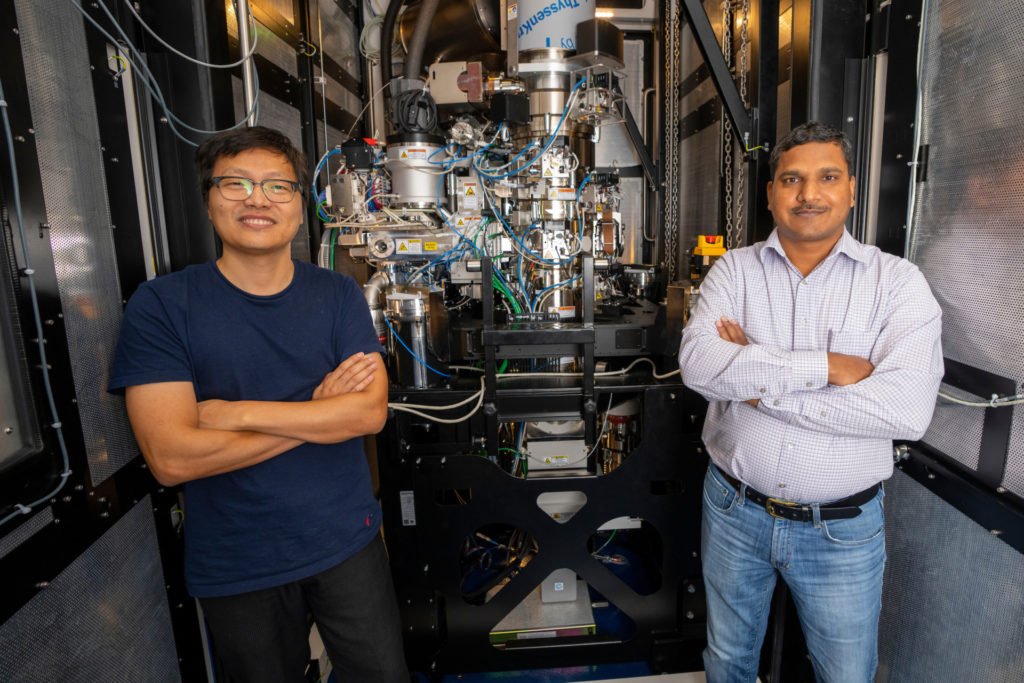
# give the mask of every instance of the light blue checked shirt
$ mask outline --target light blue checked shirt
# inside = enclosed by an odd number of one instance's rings
[[[943,370],[941,343],[941,311],[919,269],[909,262],[858,242],[846,231],[827,258],[805,278],[787,258],[774,230],[765,242],[728,252],[714,265],[703,282],[694,312],[682,335],[679,358],[683,382],[711,402],[702,435],[712,461],[723,470],[766,495],[804,503],[831,502],[858,492],[892,476],[892,439],[919,439],[930,423]],[[875,366],[872,375],[856,384],[842,387],[828,385],[828,351],[868,358]],[[750,343],[743,346],[721,339],[714,324],[722,316],[738,321]],[[757,409],[743,402],[752,398],[761,399]]]

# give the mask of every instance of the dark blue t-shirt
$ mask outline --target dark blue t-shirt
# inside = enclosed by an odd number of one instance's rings
[[[284,291],[272,296],[253,296],[232,285],[211,261],[142,284],[127,305],[108,390],[120,391],[129,386],[172,381],[193,381],[197,400],[308,401],[323,377],[351,354],[381,352],[367,306],[358,285],[349,277],[296,260],[293,281]],[[280,585],[308,577],[334,566],[363,548],[379,530],[381,513],[373,494],[361,438],[337,444],[304,444],[254,466],[185,483],[185,561],[187,586],[194,597],[226,596]]]

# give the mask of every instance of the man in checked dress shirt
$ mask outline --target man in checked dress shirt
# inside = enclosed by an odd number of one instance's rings
[[[920,439],[930,423],[943,366],[940,342],[941,311],[920,271],[910,262],[857,242],[844,228],[854,197],[850,143],[842,132],[812,121],[791,131],[772,152],[768,197],[776,228],[765,242],[727,252],[708,273],[691,319],[683,334],[679,357],[683,381],[710,401],[703,437],[712,462],[704,482],[702,553],[708,608],[708,646],[704,655],[708,683],[755,681],[773,588],[780,575],[792,592],[819,682],[872,682],[877,664],[877,633],[885,555],[881,482],[893,474],[892,439]]]

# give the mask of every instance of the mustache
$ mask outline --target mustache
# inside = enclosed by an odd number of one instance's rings
[[[811,211],[825,211],[828,207],[824,205],[816,205],[812,203],[803,203],[791,209],[792,212]]]

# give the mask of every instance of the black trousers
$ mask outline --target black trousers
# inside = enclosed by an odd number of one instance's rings
[[[410,680],[404,657],[398,608],[383,540],[378,534],[364,549],[335,567],[307,579],[272,588],[232,596],[200,599],[208,624],[215,659],[228,674],[230,683],[303,683],[305,669],[310,658],[308,639],[310,614],[316,624],[339,682],[406,683]]]

